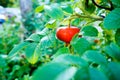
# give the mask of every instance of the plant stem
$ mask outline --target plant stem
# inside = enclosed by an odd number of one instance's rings
[[[70,43],[65,43],[65,47],[69,47],[70,45]]]
[[[79,18],[88,18],[98,21],[103,21],[104,18],[100,17],[96,17],[88,15],[86,15],[74,14],[76,15],[72,15]]]
[[[68,27],[69,28],[70,28],[70,24],[71,20],[69,20]]]

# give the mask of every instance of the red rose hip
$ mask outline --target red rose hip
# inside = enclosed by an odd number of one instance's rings
[[[72,26],[70,27],[61,27],[57,29],[56,35],[58,39],[67,43],[71,43],[70,42],[75,34],[79,33],[80,29],[76,27]]]

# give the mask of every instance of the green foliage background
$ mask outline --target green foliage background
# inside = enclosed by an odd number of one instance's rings
[[[66,0],[62,1],[62,0],[58,1],[54,0],[48,1],[48,2],[45,0],[41,1],[37,4],[35,4],[33,13],[36,15],[31,18],[30,16],[29,18],[27,27],[29,28],[29,26],[34,25],[35,32],[33,33],[23,41],[19,42],[19,45],[17,41],[18,39],[19,41],[19,37],[10,38],[11,41],[15,42],[17,42],[12,44],[17,44],[16,46],[12,45],[10,46],[15,46],[7,53],[6,54],[7,49],[3,49],[6,50],[6,51],[0,52],[0,65],[0,80],[55,80],[120,80],[119,74],[120,70],[120,15],[120,3],[119,5],[120,0],[74,0],[69,0],[71,1]],[[56,34],[56,29],[62,26],[66,26],[66,28],[69,24],[70,22],[70,25],[78,27],[81,31],[78,34],[74,36],[69,46],[66,46],[65,43],[57,39]],[[7,40],[5,35],[1,37],[6,40]],[[3,44],[6,42],[2,41],[0,42]],[[7,26],[6,24],[10,23],[4,23],[4,25]],[[16,22],[14,23],[18,26],[19,26]],[[11,40],[15,38],[15,41]],[[95,3],[92,1],[96,1]],[[7,34],[11,34],[13,33],[9,33]]]

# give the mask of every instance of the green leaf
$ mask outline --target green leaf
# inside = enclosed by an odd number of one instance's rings
[[[12,70],[13,72],[18,70],[22,67],[19,65],[14,65]]]
[[[83,56],[84,59],[91,62],[101,64],[106,64],[107,63],[106,58],[102,55],[103,54],[99,52],[94,50],[89,50],[85,52]]]
[[[119,11],[120,13],[120,8],[117,8],[112,11],[105,17],[104,22],[104,27],[107,29],[116,29],[120,28],[120,16],[118,15],[120,15]]]
[[[44,28],[42,31],[38,32],[38,35],[44,36],[48,34],[49,34],[49,29],[48,28]]]
[[[89,76],[88,67],[83,68],[83,67],[79,69],[78,69],[74,77],[74,80],[90,80]]]
[[[109,80],[105,74],[99,70],[95,69],[97,68],[93,68],[85,67],[87,68],[82,68],[77,71],[74,77],[75,79],[76,80]]]
[[[113,4],[119,6],[120,8],[120,0],[111,0]]]
[[[69,48],[68,47],[65,47],[58,49],[58,51],[51,57],[54,58],[62,54],[65,54],[70,53]]]
[[[51,28],[55,28],[57,24],[56,25],[56,20],[52,20],[50,21],[44,25],[46,26],[44,27]]]
[[[98,31],[95,27],[91,26],[84,26],[81,30],[81,31],[83,34],[83,36],[89,36],[94,37],[98,36]]]
[[[42,36],[40,38],[40,35],[35,33],[34,32],[31,36],[26,39],[28,41],[39,42]]]
[[[54,45],[55,40],[56,42],[55,34],[49,34],[45,36],[41,39],[40,44],[41,42],[41,47],[48,48],[49,46],[54,47],[51,45]]]
[[[52,49],[57,46],[56,43],[55,33],[51,33],[45,36],[41,39],[39,45],[38,43],[39,47],[38,45],[38,51],[39,49],[42,54],[43,55],[49,54],[53,54],[53,50]]]
[[[109,67],[108,69],[108,63],[109,63],[108,61],[107,65],[99,65],[97,68],[98,70],[102,72],[107,76],[109,80],[115,80],[111,77],[114,77],[110,74],[112,74],[110,71]]]
[[[37,47],[38,43],[31,43],[26,47],[25,52],[25,54],[27,59],[29,63],[34,64],[37,62],[39,55],[36,51],[36,48],[39,48]]]
[[[90,3],[90,4],[87,5],[89,6],[85,5],[85,9],[88,13],[92,14],[95,10],[96,8],[94,4]]]
[[[81,21],[81,19],[79,18],[77,18],[73,20],[71,24],[75,26],[79,26]]]
[[[72,7],[68,5],[64,5],[63,7],[62,5],[62,10],[68,13],[72,14],[73,12],[73,11]]]
[[[34,72],[32,80],[71,80],[75,73],[76,73],[77,69],[74,67],[70,67],[70,66],[59,63],[49,63],[45,65],[44,65],[41,67],[40,67]]]
[[[80,11],[81,9],[84,13],[91,14],[95,11],[96,7],[94,5],[91,1],[92,0],[86,0],[88,1],[84,0],[79,0],[76,5],[78,5],[76,6],[80,8]]]
[[[51,18],[56,19],[58,20],[63,19],[64,15],[62,9],[60,7],[56,6],[52,6],[54,5],[50,6],[45,6],[45,10],[46,14],[50,16]]]
[[[112,73],[112,77],[115,78],[112,80],[120,80],[120,75],[119,77],[120,69],[120,63],[110,62],[108,65],[109,68]]]
[[[35,10],[36,13],[38,13],[44,10],[44,5],[40,5],[42,6],[38,6]]]
[[[31,43],[26,41],[24,42],[22,42],[16,46],[9,52],[8,57],[9,58],[14,56],[18,53],[17,52],[24,48]]]
[[[78,54],[81,55],[87,50],[90,49],[91,45],[86,39],[82,38],[81,38],[75,37],[77,38],[73,38],[73,41],[72,39],[71,44],[73,48],[76,53],[80,53]]]
[[[29,74],[25,75],[24,74],[23,80],[31,80],[31,78]]]
[[[89,64],[78,56],[76,56],[69,54],[63,54],[53,59],[53,62],[59,62],[70,65],[74,65],[80,67],[82,66],[83,67],[89,66],[87,65]]]
[[[98,69],[93,68],[89,68],[90,80],[109,80],[105,74],[100,71],[96,70]]]
[[[4,68],[7,64],[4,57],[3,58],[1,54],[0,57],[0,68]]]
[[[116,33],[115,34],[115,39],[116,43],[120,46],[120,29],[117,29]]]
[[[116,60],[120,61],[120,56],[119,58],[120,54],[120,47],[114,43],[109,44],[111,45],[105,47],[105,52],[110,56]]]

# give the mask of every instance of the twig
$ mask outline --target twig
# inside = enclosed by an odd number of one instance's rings
[[[92,3],[99,8],[106,9],[107,10],[111,10],[109,11],[113,10],[113,6],[111,1],[109,0],[110,6],[112,7],[108,8],[103,6],[98,5],[94,0],[92,0]]]
[[[96,17],[88,15],[82,15],[76,14],[72,16],[77,16],[79,18],[88,18],[98,21],[103,21],[104,18],[100,17]]]
[[[108,1],[110,4],[112,11],[114,9],[113,5],[111,1],[112,0],[108,0]]]

